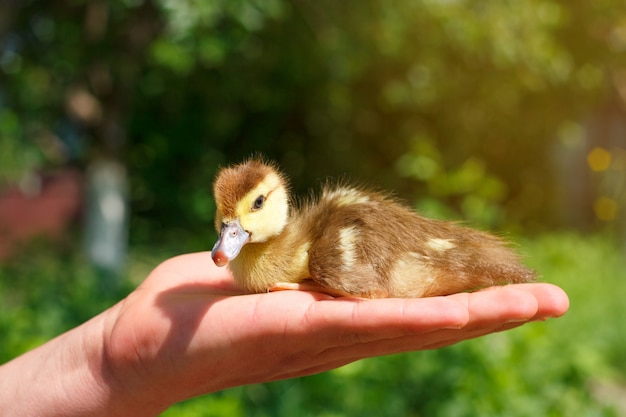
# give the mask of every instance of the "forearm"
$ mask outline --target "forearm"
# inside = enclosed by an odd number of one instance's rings
[[[132,405],[128,402],[133,398],[115,386],[114,380],[107,375],[107,366],[103,353],[103,331],[107,313],[105,312],[86,323],[7,363],[0,367],[0,415],[7,417],[18,417],[31,416],[44,417],[61,416],[65,417],[80,416],[109,416],[128,415]],[[132,415],[141,416],[157,415],[158,411],[148,410],[143,403],[146,414],[133,411]]]

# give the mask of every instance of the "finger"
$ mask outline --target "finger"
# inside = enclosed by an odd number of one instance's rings
[[[323,358],[317,358],[311,362],[316,364],[312,366],[305,366],[301,369],[290,369],[287,373],[274,376],[271,380],[291,378],[315,374],[340,367],[356,361],[372,357],[413,351],[438,349],[469,339],[482,336],[490,333],[513,329],[525,324],[521,322],[509,323],[496,328],[487,328],[470,332],[466,330],[453,330],[447,329],[435,331],[421,335],[408,337],[382,340],[345,347],[336,347],[325,350],[322,354]]]
[[[468,322],[465,328],[469,329],[491,327],[511,322],[524,322],[534,318],[539,309],[539,301],[533,292],[526,289],[513,286],[503,286],[501,287],[493,287],[486,290],[470,293],[455,294],[449,297],[457,299],[460,302],[466,304],[468,310],[469,318]]]
[[[531,283],[527,284],[520,284],[510,285],[512,287],[531,292],[534,295],[538,302],[538,309],[534,318],[536,320],[541,320],[547,318],[553,318],[560,317],[568,311],[570,303],[567,295],[563,289],[555,285],[546,283]]]
[[[403,324],[403,330],[399,336],[390,328],[383,332],[370,333],[367,328],[351,329],[342,336],[343,342],[341,346],[345,355],[364,354],[371,356],[417,350],[438,348],[494,332],[513,328],[533,319],[537,316],[541,304],[557,303],[557,307],[541,306],[541,313],[562,311],[560,293],[557,287],[556,296],[547,296],[556,290],[551,286],[537,286],[518,288],[512,287],[498,287],[485,291],[467,294],[458,294],[437,299],[421,299],[432,301],[445,301],[448,308],[450,300],[466,309],[468,316],[467,324],[460,330],[453,330],[444,326],[437,327],[441,322],[431,321],[427,327]],[[441,313],[443,305],[428,304],[436,309],[433,314]],[[330,356],[336,350],[336,346],[332,346],[323,352]],[[356,353],[344,349],[350,345],[356,345]],[[364,351],[358,352],[362,346]]]
[[[342,346],[427,332],[442,328],[459,328],[464,326],[468,319],[466,306],[455,301],[442,297],[422,299],[394,299],[366,300],[347,298],[333,298],[324,294],[299,291],[282,291],[273,293],[248,295],[223,298],[204,309],[205,313],[201,320],[208,326],[216,326],[226,328],[225,334],[229,334],[232,328],[232,337],[262,337],[279,336],[287,338],[294,338],[300,337],[312,340],[322,349],[333,346]]]
[[[437,349],[455,344],[463,341],[485,336],[489,334],[510,330],[521,326],[529,322],[516,322],[498,326],[478,329],[471,331],[456,332],[447,330],[443,330],[437,334],[437,340],[435,342],[424,345],[422,350],[430,350]]]
[[[163,290],[184,285],[191,285],[206,286],[208,289],[213,288],[232,292],[233,294],[241,294],[242,292],[235,283],[231,273],[228,268],[221,268],[216,266],[212,260],[210,252],[200,252],[196,253],[184,254],[166,260],[156,267],[141,286],[155,288],[158,290]]]
[[[320,354],[326,361],[343,362],[347,363],[366,358],[407,352],[437,349],[448,346],[467,340],[483,336],[492,333],[516,328],[526,323],[518,322],[516,323],[510,323],[500,326],[487,327],[474,330],[463,329],[459,330],[446,329],[438,330],[418,335],[381,340],[349,346],[328,348]]]
[[[468,320],[467,308],[463,304],[445,297],[434,297],[418,299],[384,299],[368,300],[344,298],[333,299],[311,304],[302,319],[309,331],[316,332],[328,338],[327,343],[331,346],[343,346],[428,332],[439,328],[459,328],[465,326]]]
[[[254,304],[245,306],[239,296],[232,306],[224,307],[230,310],[244,308],[240,315],[253,317],[252,324],[247,330],[266,335],[278,332],[288,335],[314,335],[320,349],[339,346],[346,346],[427,333],[441,329],[457,329],[463,327],[468,330],[501,326],[505,322],[528,320],[536,315],[537,302],[532,292],[506,287],[502,287],[490,291],[468,294],[457,294],[453,296],[416,299],[394,299],[366,300],[345,298],[331,299],[320,294],[288,291],[244,297]]]
[[[251,379],[268,377],[267,371],[272,369],[281,374],[286,368],[296,373],[305,368],[327,366],[324,364],[341,362],[346,363],[365,357],[374,356],[379,352],[392,353],[399,348],[376,347],[375,341],[390,339],[390,344],[395,345],[408,335],[420,335],[442,327],[461,328],[467,320],[467,307],[445,297],[407,300],[397,299],[371,300],[335,299],[323,294],[298,291],[285,291],[276,293],[248,295],[215,299],[203,307],[202,297],[186,298],[183,315],[180,306],[175,309],[179,314],[172,316],[172,307],[166,308],[173,322],[170,327],[175,334],[170,339],[178,346],[182,344],[185,351],[203,353],[203,346],[218,344],[231,355],[249,356],[248,347],[252,344],[256,346],[256,355],[263,358],[265,365],[256,376],[247,362],[229,364],[227,356],[214,368],[228,364],[226,371],[232,372],[232,367],[242,366],[247,369]],[[198,304],[198,321],[191,321],[188,314],[192,300]],[[373,346],[374,350],[368,350],[368,346]]]
[[[416,350],[436,349],[454,344],[461,341],[479,337],[492,333],[510,330],[521,326],[533,320],[542,320],[552,317],[560,317],[568,311],[569,301],[565,292],[560,288],[551,284],[535,283],[537,284],[520,284],[507,287],[496,287],[481,292],[468,295],[475,305],[472,310],[472,314],[467,326],[460,330],[443,329],[421,336],[415,340],[407,339],[400,343],[390,341],[386,346],[382,344],[377,348],[388,353]],[[535,315],[529,316],[534,308],[533,303],[517,303],[515,309],[510,309],[511,303],[516,303],[516,297],[523,296],[518,301],[527,299],[523,294],[510,292],[511,289],[529,292],[537,301],[537,309]],[[492,300],[484,299],[486,292],[489,299],[496,295],[501,308],[497,310],[491,310],[488,314],[479,312],[480,308],[490,305]]]

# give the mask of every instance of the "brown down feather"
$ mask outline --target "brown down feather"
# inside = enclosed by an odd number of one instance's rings
[[[474,290],[489,286],[533,281],[535,273],[521,264],[520,258],[505,241],[486,232],[476,230],[450,222],[426,218],[391,198],[380,193],[341,185],[336,186],[326,185],[318,197],[291,208],[287,225],[281,233],[263,242],[247,244],[229,265],[238,283],[247,290],[253,292],[264,292],[280,283],[312,283],[314,288],[336,295],[349,295],[369,298],[392,297],[419,297],[443,295]],[[252,159],[241,164],[222,170],[217,177],[214,187],[218,216],[232,216],[240,199],[249,192],[270,173],[277,173],[287,187],[285,177],[271,164]]]

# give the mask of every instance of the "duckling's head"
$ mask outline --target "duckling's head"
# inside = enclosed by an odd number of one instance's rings
[[[289,202],[287,182],[283,176],[274,166],[257,159],[251,159],[239,164],[223,169],[219,172],[213,185],[214,194],[216,205],[215,226],[219,237],[212,251],[212,257],[216,265],[223,266],[236,257],[244,245],[251,243],[266,242],[279,235],[287,224],[289,213]]]

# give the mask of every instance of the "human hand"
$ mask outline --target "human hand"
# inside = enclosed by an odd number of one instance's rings
[[[401,352],[437,348],[493,332],[509,329],[530,321],[560,316],[568,310],[569,302],[564,292],[551,284],[524,284],[490,288],[482,291],[434,298],[368,300],[348,298],[333,298],[324,294],[295,291],[242,295],[235,286],[227,269],[215,267],[208,252],[178,256],[163,263],[127,298],[106,312],[103,330],[104,381],[119,404],[126,404],[126,414],[151,416],[181,400],[230,387],[307,375],[329,370],[363,358]]]
[[[509,329],[530,321],[560,316],[567,311],[570,302],[562,290],[550,284],[519,284],[442,297],[415,299],[376,299],[333,298],[325,294],[295,291],[243,295],[236,287],[227,269],[216,268],[207,252],[175,257],[158,266],[140,286],[122,301],[84,324],[5,364],[0,367],[0,415],[7,417],[30,415],[45,416],[154,416],[178,401],[238,385],[270,381],[318,373],[367,357],[417,350],[433,349],[493,332]]]

